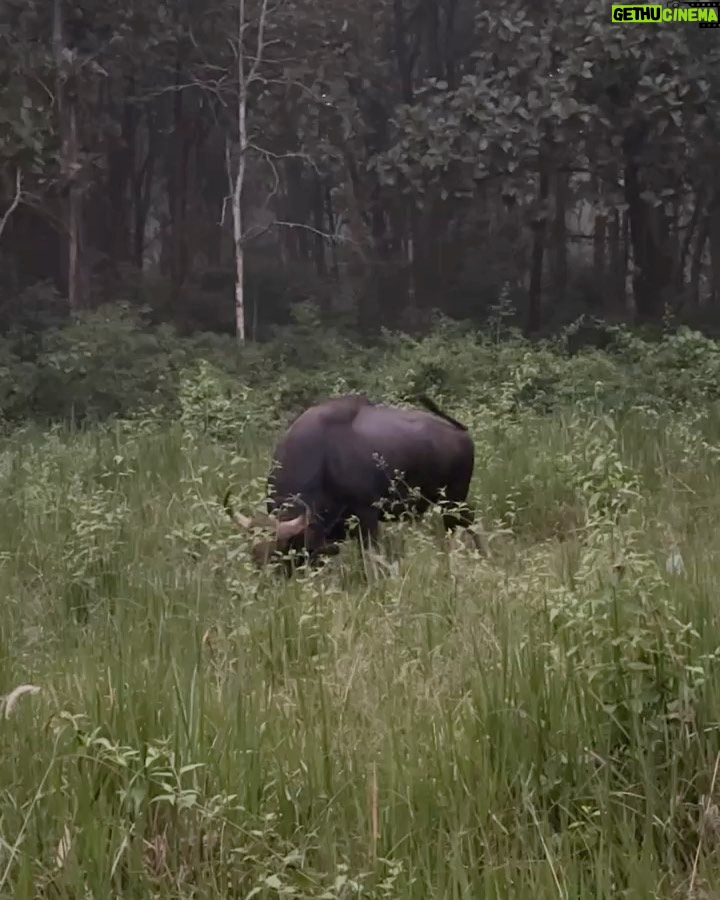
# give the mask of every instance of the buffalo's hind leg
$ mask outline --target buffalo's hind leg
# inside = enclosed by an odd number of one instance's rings
[[[475,509],[465,501],[458,501],[454,502],[448,501],[449,508],[442,515],[444,529],[453,536],[458,528],[462,529],[463,533],[469,536],[477,550],[484,556],[489,557],[489,547],[486,537],[477,533],[472,527],[475,523]]]

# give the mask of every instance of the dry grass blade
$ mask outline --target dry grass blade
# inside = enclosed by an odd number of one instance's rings
[[[40,694],[41,688],[37,686],[29,684],[21,684],[16,687],[8,694],[4,697],[0,699],[0,709],[5,719],[8,719],[17,704],[18,700],[26,694]]]
[[[70,830],[67,824],[64,827],[62,836],[58,844],[55,859],[55,864],[57,869],[62,868],[71,849],[72,845],[72,838]]]

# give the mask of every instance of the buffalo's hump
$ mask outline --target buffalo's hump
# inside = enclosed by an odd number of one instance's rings
[[[363,395],[350,395],[332,399],[307,410],[294,421],[276,447],[274,458],[278,467],[271,477],[271,506],[275,507],[294,496],[319,512],[320,507],[336,507],[340,501],[345,506],[372,502],[387,494],[388,480],[399,472],[407,484],[420,490],[430,500],[436,500],[441,488],[448,488],[448,498],[463,502],[467,494],[474,463],[474,449],[471,437],[460,423],[423,410],[396,408],[375,404]]]

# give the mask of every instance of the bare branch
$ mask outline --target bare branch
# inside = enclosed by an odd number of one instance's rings
[[[15,188],[15,192],[14,197],[10,205],[0,219],[0,239],[10,218],[10,217],[18,207],[23,197],[22,184],[22,177],[19,167],[16,171]]]
[[[40,77],[33,73],[30,77],[34,82],[38,84],[47,95],[50,102],[53,106],[55,102],[55,95]]]
[[[145,102],[156,99],[166,94],[180,92],[195,88],[216,95],[222,104],[226,105],[221,95],[221,90],[223,86],[223,82],[227,80],[227,75],[224,75],[217,79],[210,79],[203,81],[196,79],[186,83],[174,84],[166,86],[145,92],[140,96],[136,96],[131,99],[141,102]]]
[[[272,199],[278,193],[280,185],[280,175],[273,159],[269,156],[265,156],[265,161],[269,166],[273,174],[274,183],[263,204],[262,208],[267,209]]]
[[[256,225],[251,227],[242,235],[242,243],[245,244],[252,240],[259,238],[276,226],[305,230],[313,233],[332,243],[336,243],[355,244],[352,238],[344,237],[339,234],[332,234],[328,232],[324,232],[304,223],[294,223],[278,220],[274,220],[264,226]]]
[[[356,243],[350,238],[344,237],[338,233],[333,234],[317,229],[312,226],[302,223],[295,223],[278,220],[276,220],[267,227],[279,226],[294,229],[302,229],[313,233],[331,242],[338,243]]]
[[[305,153],[290,151],[280,153],[276,153],[248,141],[247,149],[252,149],[263,157],[268,163],[272,160],[295,159],[300,159],[309,164],[319,176],[321,173],[317,165],[310,155]]]
[[[263,226],[255,225],[248,229],[242,236],[242,243],[243,245],[254,239],[260,237],[268,232],[272,227],[274,223],[269,223]]]
[[[278,85],[282,87],[287,87],[291,86],[296,87],[303,93],[318,104],[329,109],[335,109],[334,103],[329,101],[316,92],[309,86],[296,79],[280,78],[268,78],[263,76],[257,75],[255,80],[261,82],[266,85]]]

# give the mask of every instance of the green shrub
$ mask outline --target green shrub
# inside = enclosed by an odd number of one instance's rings
[[[231,337],[205,333],[183,338],[167,325],[152,325],[141,313],[121,304],[104,307],[61,327],[52,328],[28,344],[13,334],[0,340],[0,413],[6,423],[35,418],[45,421],[81,420],[131,416],[148,409],[174,414],[180,409],[178,392],[188,372],[196,372],[199,361],[205,361],[231,392],[233,383],[262,394],[269,424],[327,396],[344,392],[362,392],[386,402],[413,402],[421,391],[452,407],[492,409],[499,418],[515,417],[529,409],[544,415],[576,404],[621,418],[638,406],[659,413],[712,403],[720,399],[720,347],[715,341],[685,329],[647,341],[618,326],[612,329],[612,344],[606,351],[591,347],[568,353],[565,337],[533,343],[513,332],[480,334],[464,326],[442,320],[423,339],[386,331],[373,346],[361,346],[334,329],[323,328],[317,308],[311,303],[293,306],[293,324],[277,328],[269,341],[238,347]]]

